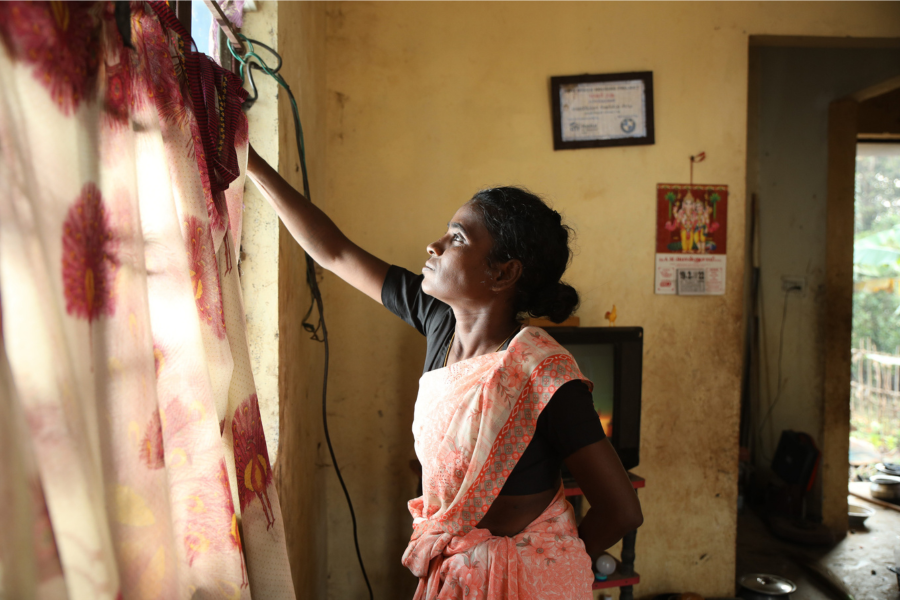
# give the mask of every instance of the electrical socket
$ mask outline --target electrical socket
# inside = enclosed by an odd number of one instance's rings
[[[800,294],[805,294],[807,285],[806,278],[804,277],[783,275],[781,279],[782,283],[782,291],[786,293],[799,290]]]

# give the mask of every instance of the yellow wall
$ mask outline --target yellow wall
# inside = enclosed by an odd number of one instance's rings
[[[438,235],[450,214],[480,186],[517,182],[549,196],[579,232],[579,251],[568,277],[585,298],[580,314],[584,325],[601,325],[603,312],[616,303],[622,325],[642,325],[646,332],[642,465],[636,470],[650,482],[642,495],[647,520],[638,537],[638,569],[645,574],[640,594],[690,587],[706,593],[729,593],[733,580],[737,423],[740,371],[748,34],[898,36],[896,4],[451,4],[337,3],[329,6],[327,55],[328,81],[327,209],[355,240],[382,257],[415,270],[423,260],[425,244]],[[335,366],[333,381],[334,435],[363,524],[363,548],[377,588],[384,594],[404,579],[398,561],[408,530],[404,504],[415,484],[406,463],[413,456],[409,426],[422,346],[417,334],[342,283],[326,276],[327,303],[347,317],[333,323]],[[697,168],[698,180],[730,185],[728,293],[724,297],[683,299],[653,295],[654,184],[687,179],[687,156],[704,150],[709,159]],[[657,144],[650,147],[553,152],[550,132],[549,75],[654,70]],[[351,555],[350,532],[336,485],[329,488],[329,593],[334,598],[358,596],[362,585]]]
[[[246,316],[247,335],[253,373],[270,457],[276,457],[279,440],[278,361],[276,344],[278,337],[278,305],[277,292],[278,270],[278,218],[254,185],[248,183],[245,187],[243,221],[239,269]],[[272,164],[278,164],[280,148],[277,132],[279,128],[278,103],[275,93],[277,87],[274,81],[257,78],[260,96],[253,109],[247,112],[251,143],[260,155]],[[270,2],[260,4],[260,10],[247,19],[243,31],[250,39],[261,39],[277,49],[279,40],[275,33],[278,17],[278,3]]]
[[[324,598],[326,594],[326,519],[326,496],[324,483],[328,465],[323,460],[324,453],[321,423],[321,402],[323,355],[321,344],[309,340],[310,335],[300,325],[300,319],[309,306],[310,298],[306,283],[305,255],[282,225],[278,233],[279,251],[278,310],[280,335],[278,340],[281,440],[276,468],[285,523],[289,557],[298,598]],[[303,2],[283,2],[278,4],[279,12],[278,28],[279,48],[284,57],[291,57],[281,72],[296,97],[303,125],[312,199],[316,202],[323,192],[325,177],[325,149],[324,120],[319,116],[325,113],[325,7],[323,3]],[[298,189],[302,189],[302,178],[290,106],[285,93],[281,91],[282,100],[279,104],[279,131],[280,141],[279,172]]]
[[[678,589],[723,596],[733,592],[744,235],[748,58],[749,35],[899,36],[900,20],[896,3],[332,3],[326,8],[324,105],[311,117],[320,131],[325,167],[318,171],[318,201],[353,240],[387,260],[417,270],[425,258],[424,246],[440,234],[449,216],[479,188],[494,184],[522,184],[548,197],[578,231],[577,253],[567,278],[585,298],[579,313],[583,325],[602,325],[604,311],[617,304],[620,324],[645,328],[644,403],[640,473],[649,483],[641,495],[646,520],[637,540],[637,568],[643,575],[638,595]],[[329,411],[333,440],[358,513],[363,554],[378,598],[408,598],[415,583],[398,562],[411,528],[405,502],[414,495],[415,480],[407,464],[414,455],[410,427],[425,343],[415,331],[328,273],[322,283],[332,339]],[[694,170],[696,181],[730,185],[728,285],[725,297],[682,298],[653,295],[654,184],[687,180],[689,155],[705,150],[708,159]],[[653,70],[654,74],[657,142],[654,146],[553,152],[550,125],[549,76]],[[366,592],[355,561],[348,512],[334,474],[326,470],[328,598],[362,598]],[[297,549],[314,524],[309,519],[288,534],[292,559],[323,564],[315,535],[305,555]],[[288,66],[310,59],[308,47],[284,56]],[[307,342],[301,359],[306,366],[321,350]],[[293,461],[319,461],[310,444]],[[301,82],[318,90],[320,70]],[[282,500],[285,513],[307,507]],[[316,469],[308,468],[306,481],[313,486]],[[301,596],[322,588],[297,588]],[[312,493],[302,497],[318,506]],[[282,437],[297,433],[283,428]]]

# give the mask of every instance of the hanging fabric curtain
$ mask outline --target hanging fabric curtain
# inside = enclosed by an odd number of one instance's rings
[[[236,252],[240,244],[242,193],[247,152],[247,121],[238,108],[245,95],[238,79],[191,51],[191,42],[164,3],[131,3],[131,46],[124,46],[112,2],[2,2],[0,6],[0,296],[4,352],[0,352],[0,572],[0,598],[122,598],[294,598],[281,513],[273,481],[249,359]]]

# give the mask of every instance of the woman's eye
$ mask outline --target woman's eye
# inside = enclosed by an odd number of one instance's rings
[[[462,237],[458,234],[453,234],[452,241],[456,242],[460,242],[460,243],[464,241]]]

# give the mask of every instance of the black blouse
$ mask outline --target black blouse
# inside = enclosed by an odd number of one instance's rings
[[[606,437],[594,408],[591,392],[583,381],[569,381],[558,389],[539,416],[534,436],[501,490],[500,495],[521,495],[539,493],[559,485],[560,467],[564,459],[576,451]],[[426,336],[427,346],[424,373],[441,368],[455,327],[455,316],[448,305],[422,292],[421,286],[423,277],[396,266],[390,266],[382,290],[382,301],[385,307]]]

